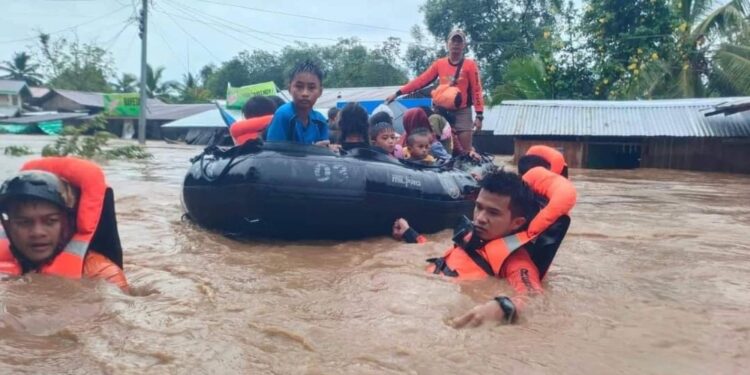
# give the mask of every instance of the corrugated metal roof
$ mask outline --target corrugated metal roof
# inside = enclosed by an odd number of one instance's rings
[[[26,85],[25,81],[7,80],[0,80],[0,92],[6,92],[19,93]]]
[[[20,111],[17,107],[0,107],[0,118],[11,117],[13,117],[17,115]]]
[[[41,98],[48,94],[50,91],[50,89],[45,87],[29,87],[30,92],[32,97],[36,99]]]
[[[52,93],[56,93],[70,100],[83,106],[101,108],[103,108],[103,94],[96,92],[89,92],[69,90],[59,89],[54,89],[49,92]]]
[[[163,120],[172,121],[180,119],[215,108],[214,104],[166,104],[162,103],[158,104],[149,101],[147,108],[147,114],[146,116],[147,120]]]
[[[33,115],[29,116],[17,117],[0,120],[0,123],[27,124],[33,124],[41,122],[48,121],[62,120],[76,118],[82,118],[88,114],[82,113],[57,113],[53,114]]]
[[[501,105],[492,107],[485,110],[484,130],[493,130],[494,135],[517,136],[579,136],[602,137],[735,137],[750,136],[750,115],[742,114],[706,117],[705,114],[718,105],[736,100],[746,100],[750,98],[721,98],[633,101],[582,101],[522,100],[504,101]]]
[[[103,108],[104,104],[104,93],[57,89],[51,89],[48,94],[56,93],[76,103],[86,107]],[[149,106],[154,105],[163,105],[165,103],[158,99],[154,98],[149,98],[147,102]]]
[[[214,107],[214,108],[186,117],[162,125],[163,128],[222,128],[226,127],[219,110]]]

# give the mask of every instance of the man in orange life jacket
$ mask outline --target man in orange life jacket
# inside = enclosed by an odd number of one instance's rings
[[[466,325],[477,326],[487,320],[511,322],[515,319],[517,312],[523,306],[526,295],[542,293],[539,272],[523,245],[529,241],[522,229],[536,213],[537,206],[532,192],[517,174],[501,170],[485,177],[480,183],[481,188],[475,204],[473,221],[454,236],[455,245],[443,257],[427,260],[433,263],[429,268],[433,273],[459,278],[464,280],[481,279],[490,276],[505,278],[518,294],[512,298],[500,296],[491,301],[476,307],[466,314],[453,320],[454,327],[462,327]],[[408,242],[425,242],[424,238],[410,228],[405,219],[399,219],[394,223],[393,234],[398,240],[402,238]]]
[[[127,292],[128,284],[122,269],[122,251],[117,233],[112,192],[106,185],[102,171],[96,164],[76,158],[44,158],[27,162],[20,173],[7,179],[0,187],[0,211],[2,226],[0,233],[0,275],[18,276],[32,272],[75,279],[86,278],[103,279],[114,284]],[[102,253],[90,249],[90,245],[100,246]]]
[[[568,214],[575,204],[577,197],[575,188],[561,173],[567,174],[567,166],[561,153],[545,146],[537,147],[519,160],[518,167],[524,181],[531,189],[537,202],[531,208],[544,207],[529,223],[525,232],[514,236],[500,235],[502,246],[497,245],[498,241],[491,241],[478,251],[470,249],[451,249],[444,258],[437,259],[433,272],[464,278],[484,277],[488,275],[505,277],[518,293],[515,298],[499,297],[495,299],[496,305],[491,302],[477,307],[453,322],[458,327],[468,324],[477,325],[487,319],[502,316],[502,320],[511,321],[522,306],[528,294],[542,292],[539,280],[545,276],[568,229],[570,222]],[[492,186],[514,181],[510,179],[505,182],[496,175],[490,175],[491,181],[483,184],[475,211],[475,223],[486,227],[490,223],[501,229],[504,225],[500,219],[492,222],[489,208],[495,203],[503,207],[504,202],[489,200],[493,196],[481,193],[504,191]],[[394,236],[412,242],[426,242],[424,238],[410,228],[405,220],[399,218],[394,225]],[[524,189],[511,182],[505,191]],[[505,194],[512,198],[504,212],[512,212],[513,194]],[[498,233],[511,233],[516,225],[509,225],[505,231],[498,229]],[[489,211],[484,213],[490,220],[481,218],[482,211]],[[451,262],[461,271],[448,267]],[[504,313],[499,316],[497,305]],[[465,256],[450,256],[454,252]],[[555,166],[555,172],[551,171],[551,165]],[[485,273],[480,272],[480,268],[485,268]],[[503,196],[494,193],[494,197]],[[524,244],[518,251],[512,252]]]
[[[540,272],[540,278],[544,277],[551,264],[562,241],[566,234],[570,224],[569,213],[575,205],[577,198],[577,191],[573,185],[568,179],[568,168],[563,156],[559,151],[547,146],[537,145],[530,148],[525,156],[521,157],[518,162],[518,170],[523,180],[534,192],[541,210],[528,225],[527,234],[536,239],[526,247],[532,259]]]

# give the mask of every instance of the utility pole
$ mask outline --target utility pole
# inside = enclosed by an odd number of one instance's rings
[[[144,145],[146,142],[146,122],[147,100],[146,86],[147,64],[147,28],[148,0],[142,0],[142,10],[140,20],[141,54],[140,94],[140,104],[138,128],[138,138],[139,144]]]

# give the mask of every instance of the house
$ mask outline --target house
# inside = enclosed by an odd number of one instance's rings
[[[49,111],[83,113],[89,115],[78,119],[81,120],[88,120],[101,113],[104,109],[104,93],[79,91],[59,89],[51,89],[36,101],[42,109]],[[147,139],[162,139],[160,125],[179,119],[214,108],[212,104],[167,104],[158,99],[151,98],[147,99]],[[138,117],[114,117],[108,116],[107,130],[124,138],[137,137]]]
[[[489,109],[485,115],[484,129],[492,131],[495,137],[512,138],[514,145],[514,156],[516,160],[533,144],[545,144],[556,148],[563,152],[571,168],[659,168],[750,173],[750,113],[745,112],[719,116],[705,116],[726,103],[737,101],[750,101],[750,98],[705,98],[691,99],[633,101],[510,100]]]
[[[22,111],[24,102],[29,100],[31,96],[29,89],[24,81],[6,80],[0,80],[0,118],[11,117],[15,117]]]

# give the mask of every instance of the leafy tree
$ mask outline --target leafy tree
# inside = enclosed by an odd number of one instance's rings
[[[532,0],[427,0],[421,8],[428,29],[441,43],[453,28],[460,27],[466,32],[469,40],[469,47],[474,53],[482,68],[482,78],[486,87],[491,87],[503,82],[503,75],[509,61],[515,58],[535,54],[534,43],[544,35],[545,30],[554,29],[555,22],[554,13],[559,10],[560,1]]]
[[[583,28],[587,36],[588,44],[594,56],[594,64],[593,69],[597,79],[595,95],[601,98],[616,98],[627,97],[628,86],[637,80],[649,61],[655,61],[669,54],[673,47],[671,37],[675,23],[675,19],[666,0],[634,0],[625,2],[616,0],[589,0],[582,20]]]
[[[146,93],[149,98],[157,98],[168,101],[171,101],[174,91],[178,87],[178,83],[174,81],[162,81],[162,78],[165,67],[160,66],[154,69],[149,65],[147,63],[146,72]]]
[[[228,61],[223,62],[219,68],[209,75],[205,82],[205,86],[214,97],[226,97],[227,84],[237,87],[252,83],[248,66],[243,58],[242,53],[238,56],[234,57]]]
[[[428,41],[426,36],[423,31],[418,25],[414,25],[411,30],[411,35],[414,41],[413,43],[410,43],[405,53],[405,62],[407,67],[413,75],[417,75],[426,70],[437,58],[446,54],[445,49],[438,44],[428,45]]]
[[[19,53],[15,53],[10,61],[6,61],[0,66],[0,70],[4,71],[8,73],[0,78],[25,81],[29,86],[38,86],[42,84],[42,76],[38,72],[39,64],[30,64],[31,56],[24,52]]]
[[[85,91],[106,92],[110,90],[108,79],[114,75],[113,61],[110,53],[103,49],[93,44],[82,43],[61,38],[54,40],[47,34],[41,33],[39,37],[40,47],[40,54],[42,58],[42,66],[50,77],[49,86],[56,88]]]
[[[111,85],[114,91],[120,93],[129,93],[138,92],[138,87],[139,83],[137,78],[135,75],[128,73],[123,73],[120,77],[116,78],[116,79]]]

